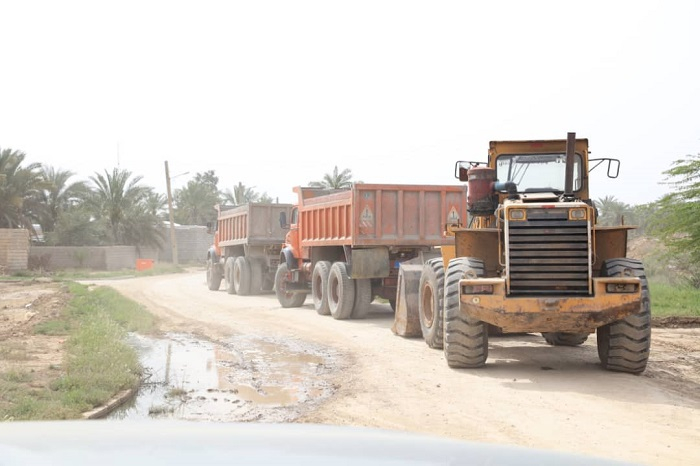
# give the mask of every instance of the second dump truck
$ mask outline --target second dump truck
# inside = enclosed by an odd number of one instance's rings
[[[353,184],[350,189],[332,191],[314,188],[297,187],[298,202],[289,215],[283,214],[279,222],[289,229],[281,251],[275,280],[277,297],[283,307],[297,307],[303,304],[308,293],[312,294],[314,307],[319,314],[332,316],[337,319],[360,318],[366,314],[370,303],[375,296],[386,298],[394,308],[397,292],[397,284],[400,264],[408,262],[422,263],[432,257],[440,256],[437,247],[453,245],[454,239],[444,235],[448,226],[459,226],[466,218],[466,192],[463,186]]]

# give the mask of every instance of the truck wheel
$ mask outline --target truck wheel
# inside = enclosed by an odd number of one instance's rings
[[[396,299],[389,299],[389,304],[393,312],[394,311],[395,313],[396,309]]]
[[[444,352],[448,365],[453,368],[477,368],[485,365],[488,355],[488,324],[461,313],[460,306],[460,296],[459,281],[465,277],[483,277],[484,267],[482,260],[461,257],[450,260],[446,274],[444,300]]]
[[[316,264],[312,273],[312,281],[311,285],[313,302],[314,308],[319,315],[330,315],[330,311],[328,299],[328,282],[331,265],[331,262],[327,261],[318,261]]]
[[[354,282],[349,276],[347,269],[347,264],[344,262],[336,262],[331,266],[328,283],[328,292],[327,292],[330,311],[333,318],[340,320],[348,319],[351,316],[354,304],[355,292]]]
[[[286,263],[281,263],[278,268],[275,277],[275,290],[277,298],[283,308],[301,307],[304,303],[306,298],[306,293],[294,293],[286,291],[289,280],[289,271]]]
[[[354,279],[355,292],[354,303],[351,317],[354,319],[364,319],[369,311],[369,306],[373,299],[372,288],[370,279]]]
[[[222,280],[221,271],[217,263],[216,265],[210,257],[207,261],[206,277],[208,289],[214,291],[219,290],[221,281]]]
[[[260,294],[262,289],[263,283],[263,264],[261,258],[257,257],[252,257],[248,259],[250,266],[250,294],[255,295]]]
[[[243,296],[249,295],[251,288],[251,269],[249,260],[246,257],[240,256],[235,259],[233,268],[232,279],[236,294]]]
[[[638,312],[623,319],[597,328],[597,345],[599,357],[603,368],[610,370],[631,373],[640,373],[645,370],[649,356],[651,339],[651,310],[649,289],[643,266],[640,261],[631,259],[623,258],[619,259],[609,259],[604,262],[601,269],[601,276],[635,276],[640,278],[641,284],[641,304]]]
[[[577,333],[555,332],[543,332],[542,335],[548,344],[556,346],[578,346],[582,344],[586,341],[588,337],[588,333]]]
[[[236,291],[232,281],[235,257],[228,257],[225,262],[224,267],[224,276],[226,284],[226,291],[230,294],[236,294]]]
[[[418,307],[420,319],[420,324],[423,337],[429,347],[439,349],[443,347],[443,305],[445,276],[442,258],[436,258],[428,261],[424,264],[419,283],[419,294]]]

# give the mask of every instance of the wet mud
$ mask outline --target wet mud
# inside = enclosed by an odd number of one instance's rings
[[[339,368],[339,356],[335,350],[296,340],[276,341],[272,339],[246,335],[233,336],[223,341],[211,341],[191,335],[172,333],[156,339],[134,334],[130,336],[131,342],[138,350],[144,370],[144,380],[135,397],[111,413],[109,419],[173,418],[190,420],[284,422],[292,421],[312,409],[332,394],[335,389],[330,378]]]

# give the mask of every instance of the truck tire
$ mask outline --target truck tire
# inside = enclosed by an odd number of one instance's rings
[[[442,258],[435,258],[425,262],[420,278],[418,307],[420,324],[423,337],[426,343],[429,347],[439,349],[443,347],[443,307],[445,275],[444,266]]]
[[[588,337],[588,333],[577,333],[555,332],[543,332],[542,335],[548,344],[556,346],[577,346],[582,345],[586,341]]]
[[[226,291],[230,294],[236,294],[235,286],[234,288],[233,284],[233,279],[232,281],[233,274],[234,264],[236,257],[228,257],[225,262],[224,267],[224,274],[226,285]]]
[[[355,294],[355,286],[354,282],[349,276],[347,269],[347,264],[344,262],[336,262],[331,267],[328,282],[328,293],[327,291],[330,313],[334,319],[342,320],[350,318],[353,310]]]
[[[286,291],[288,281],[288,267],[286,263],[282,262],[278,267],[275,277],[275,292],[279,302],[283,308],[301,307],[304,303],[306,298],[306,293],[294,293]]]
[[[478,277],[483,276],[484,270],[483,262],[479,259],[462,257],[450,260],[446,273],[444,295],[444,352],[448,365],[453,368],[477,368],[485,365],[488,355],[488,325],[476,319],[462,314],[460,308],[460,294],[459,283],[461,279],[467,276]]]
[[[208,289],[212,291],[216,291],[219,290],[221,281],[222,280],[221,271],[217,263],[216,265],[210,257],[207,261],[206,277]]]
[[[312,282],[311,284],[312,296],[314,308],[319,315],[331,315],[328,300],[328,282],[331,265],[331,262],[327,261],[318,261],[316,264],[312,273]]]
[[[354,319],[364,319],[368,313],[370,305],[373,299],[371,280],[369,279],[354,279],[355,295],[353,308],[351,316]]]
[[[631,373],[642,373],[645,369],[649,358],[651,338],[651,309],[649,289],[643,265],[640,261],[631,259],[622,258],[605,260],[601,269],[601,276],[635,276],[640,278],[641,284],[641,304],[638,312],[623,319],[597,328],[597,346],[599,358],[604,369],[615,371]]]
[[[249,295],[251,290],[251,269],[249,260],[246,257],[240,256],[235,259],[233,268],[232,279],[236,294],[243,296]]]
[[[260,294],[262,289],[263,283],[263,263],[261,258],[257,257],[252,257],[248,259],[250,266],[250,295],[256,295]]]

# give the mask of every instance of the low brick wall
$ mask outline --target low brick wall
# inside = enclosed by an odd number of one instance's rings
[[[28,262],[30,246],[29,235],[29,231],[24,229],[0,229],[0,272],[14,272],[28,269]]]
[[[33,268],[42,268],[46,270],[57,270],[73,268],[85,268],[97,270],[115,270],[135,268],[136,260],[140,258],[158,260],[158,251],[150,248],[138,250],[132,246],[73,247],[69,246],[32,246],[29,255],[29,262]]]
[[[208,234],[206,226],[195,226],[179,225],[175,227],[176,241],[178,249],[178,260],[180,264],[193,263],[197,262],[203,264],[206,260],[206,254],[209,248],[213,243],[214,234]],[[163,261],[172,262],[172,253],[169,227],[166,226],[161,229],[164,238],[162,250],[160,252],[160,259]]]

